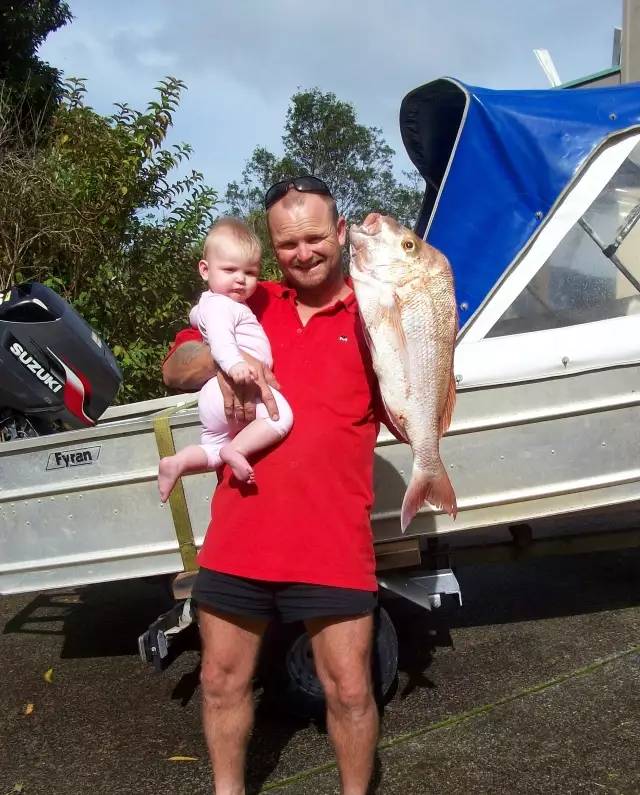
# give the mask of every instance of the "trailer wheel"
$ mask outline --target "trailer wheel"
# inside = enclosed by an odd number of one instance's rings
[[[264,689],[264,696],[270,704],[305,720],[323,718],[326,709],[323,688],[316,674],[311,644],[303,623],[287,625],[273,624],[267,631],[260,660],[259,677]],[[372,675],[376,700],[379,706],[384,705],[392,694],[397,675],[398,651],[397,636],[392,621],[384,608],[378,608],[374,615],[374,646]]]

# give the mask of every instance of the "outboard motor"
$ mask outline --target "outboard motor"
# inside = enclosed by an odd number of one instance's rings
[[[54,291],[40,283],[21,283],[0,295],[0,439],[5,441],[70,429],[79,429],[93,426],[115,398],[123,380],[119,366],[111,351],[98,335],[72,307]]]

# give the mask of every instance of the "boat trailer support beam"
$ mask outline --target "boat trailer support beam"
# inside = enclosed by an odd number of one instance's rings
[[[409,573],[396,573],[378,576],[378,582],[380,586],[397,595],[405,598],[429,610],[440,607],[442,595],[450,595],[456,597],[461,607],[462,601],[461,590],[457,579],[451,567],[433,570],[413,570]]]
[[[155,670],[159,673],[166,669],[174,659],[176,649],[175,642],[185,630],[196,622],[196,615],[190,598],[176,604],[172,609],[161,615],[151,624],[146,632],[139,636],[138,641],[139,654],[143,662],[153,663]]]
[[[454,548],[448,547],[443,539],[430,537],[428,548],[420,555],[417,539],[382,545],[383,550],[378,549],[378,584],[390,594],[405,598],[428,610],[442,606],[442,595],[453,596],[461,606],[463,593],[453,569],[464,566],[513,562],[545,557],[620,550],[640,547],[640,528],[560,537],[534,539],[530,525],[520,524],[509,527],[514,541],[502,543]],[[195,574],[183,572],[173,584],[174,597],[178,600],[173,608],[159,617],[138,640],[140,657],[144,662],[153,663],[156,671],[161,672],[171,663],[178,645],[176,641],[188,627],[197,622],[196,611],[191,602],[190,594]],[[402,570],[391,567],[403,565],[407,567]]]
[[[437,543],[422,553],[421,567],[391,572],[380,571],[378,578],[379,585],[395,595],[403,597],[429,610],[440,607],[442,595],[453,595],[462,606],[461,588],[453,570],[463,566],[515,562],[529,559],[620,550],[640,547],[640,528],[633,528],[616,532],[593,533],[552,538],[534,538],[531,526],[527,524],[516,524],[509,528],[513,541],[504,543],[456,548],[439,547]]]

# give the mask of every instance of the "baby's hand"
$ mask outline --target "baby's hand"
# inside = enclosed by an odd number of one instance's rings
[[[233,365],[229,371],[230,378],[237,384],[248,384],[255,381],[257,378],[257,372],[253,367],[244,362]]]

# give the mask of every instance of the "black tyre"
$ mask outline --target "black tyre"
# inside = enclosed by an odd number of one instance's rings
[[[270,704],[305,720],[323,718],[326,709],[323,688],[316,674],[310,640],[302,623],[289,625],[273,624],[267,632],[262,650],[258,674],[264,690],[264,696]],[[374,646],[372,675],[376,700],[380,708],[384,705],[392,694],[397,675],[398,653],[398,642],[394,626],[386,610],[380,607],[375,612]]]

